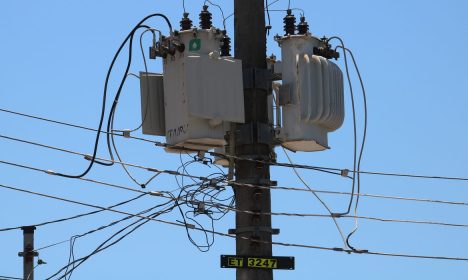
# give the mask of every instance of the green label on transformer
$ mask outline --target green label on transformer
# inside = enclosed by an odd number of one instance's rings
[[[190,39],[189,46],[189,51],[199,51],[201,48],[201,40],[199,38],[195,38],[191,40]]]

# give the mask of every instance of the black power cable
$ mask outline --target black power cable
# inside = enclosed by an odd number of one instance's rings
[[[102,103],[101,114],[99,124],[97,130],[101,131],[103,125],[106,108],[107,91],[110,75],[113,69],[113,67],[120,53],[129,40],[133,38],[134,33],[140,28],[145,21],[153,17],[162,17],[166,22],[169,27],[171,33],[172,31],[172,26],[168,18],[164,15],[159,13],[155,13],[145,17],[136,25],[121,44],[113,58],[109,68],[106,76],[103,94],[103,99]],[[96,161],[96,157],[99,143],[100,135],[99,131],[96,136],[93,153],[91,160],[88,166],[81,174],[75,175],[64,174],[62,173],[57,173],[58,176],[69,178],[80,178],[84,176],[89,173],[93,166]],[[120,85],[118,95],[121,89],[122,85],[128,73],[128,66],[123,80]],[[110,165],[113,163],[100,163],[106,165]],[[118,96],[116,96],[118,101]],[[114,108],[115,101],[113,105]],[[131,50],[131,44],[130,47]]]

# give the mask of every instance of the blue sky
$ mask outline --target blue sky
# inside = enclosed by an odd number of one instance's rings
[[[372,1],[368,0],[323,2],[318,1],[292,0],[291,6],[303,9],[314,35],[340,35],[357,58],[367,88],[369,121],[367,142],[362,170],[467,177],[468,139],[467,127],[468,83],[466,68],[468,61],[467,1]],[[165,13],[176,27],[182,15],[181,1],[3,1],[0,6],[0,107],[92,127],[97,127],[106,71],[114,53],[125,36],[140,19],[153,12]],[[202,253],[189,243],[182,228],[150,222],[123,241],[86,262],[72,274],[74,279],[180,279],[184,278],[233,279],[236,271],[219,268],[219,255],[235,253],[235,240],[218,237],[209,253]],[[296,256],[296,270],[275,272],[276,279],[339,279],[463,279],[468,271],[467,263],[357,255],[275,246],[274,255]],[[384,252],[467,257],[466,228],[362,221],[360,229],[351,242],[358,248]],[[50,176],[0,164],[0,183],[104,206],[131,198],[134,194],[84,182]],[[85,212],[93,209],[7,190],[0,189],[0,228],[30,224]],[[91,154],[94,133],[46,123],[0,112],[1,134]],[[468,201],[467,182],[399,178],[362,175],[362,193],[461,201]],[[439,221],[468,225],[466,206],[361,198],[360,215],[386,218]],[[0,160],[68,173],[79,173],[88,163],[80,157],[0,139]],[[282,230],[276,241],[332,247],[343,246],[331,219],[320,218],[273,217],[273,226]],[[346,89],[346,119],[342,128],[328,137],[331,150],[317,153],[298,153],[291,156],[296,163],[351,169],[353,144],[349,91]],[[121,218],[117,213],[103,213],[78,220],[37,228],[36,247],[47,245]],[[178,155],[168,154],[148,143],[119,139],[118,144],[125,161],[162,169],[177,169],[180,164]],[[325,214],[324,210],[312,195],[286,191],[272,191],[272,210],[279,212]],[[22,276],[22,262],[16,253],[22,249],[22,231],[0,232],[0,275]],[[136,127],[141,119],[139,109],[139,82],[130,78],[125,85],[116,119],[116,128]],[[36,279],[45,279],[67,263],[68,244],[40,250],[40,257],[49,264],[37,267]],[[299,171],[314,189],[349,191],[350,181],[335,176],[309,171]],[[108,168],[96,165],[88,177],[129,186],[134,186],[119,166]],[[84,255],[118,229],[113,228],[78,240],[75,247],[76,256]],[[274,168],[271,175],[282,186],[303,187],[290,168]],[[280,56],[280,51],[273,39],[273,34],[282,33],[282,13],[272,12],[273,31],[268,38],[268,52]],[[163,201],[155,198],[145,198],[123,207],[123,211],[136,212]],[[174,177],[162,176],[151,185],[150,190],[171,190],[177,187]],[[346,197],[323,195],[323,199],[338,212],[346,207]],[[125,63],[123,56],[111,78],[110,95],[114,96]],[[187,9],[196,23],[203,1],[187,0]],[[230,214],[216,224],[216,231],[225,232],[234,225],[234,215]],[[140,54],[136,50],[131,72],[144,70]],[[212,168],[196,167],[190,172],[202,175],[211,173]],[[233,9],[232,1],[218,1],[228,15]],[[353,228],[352,220],[344,219],[339,222],[347,233]],[[150,71],[161,72],[160,59],[149,63]],[[221,28],[221,16],[213,6],[214,24]],[[161,20],[153,20],[150,24],[159,29],[168,30]],[[172,221],[180,219],[175,211],[161,218]],[[271,9],[284,9],[288,1],[280,0]],[[142,180],[150,176],[147,172],[132,170]],[[362,123],[362,101],[357,104],[360,128]],[[233,18],[228,21],[228,33],[233,35]],[[279,161],[286,162],[281,150],[277,149]],[[353,73],[353,81],[358,95],[358,81]],[[107,155],[103,144],[98,154]]]

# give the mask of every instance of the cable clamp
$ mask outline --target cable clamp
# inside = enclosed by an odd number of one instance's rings
[[[126,138],[130,138],[131,136],[131,130],[127,129],[123,130],[122,131],[122,136]]]
[[[340,175],[344,177],[347,177],[349,174],[349,170],[347,169],[343,169],[342,171],[341,169]]]

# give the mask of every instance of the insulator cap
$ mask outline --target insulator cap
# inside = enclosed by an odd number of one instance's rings
[[[296,17],[292,14],[291,8],[287,10],[287,15],[283,18],[284,26],[285,36],[290,35],[294,35],[295,33],[296,26],[295,25],[296,21]]]
[[[199,15],[200,23],[200,28],[203,29],[210,29],[212,26],[212,15],[208,10],[208,6],[206,5],[204,5],[202,10]]]
[[[297,26],[298,34],[299,34],[303,35],[308,33],[309,29],[309,25],[308,24],[305,20],[305,18],[303,15],[300,19],[300,23]]]
[[[223,36],[221,40],[221,46],[220,48],[221,56],[231,56],[230,52],[231,50],[231,40],[229,36],[227,35],[226,34],[226,30],[223,30],[222,32]]]
[[[180,22],[181,30],[188,30],[192,28],[192,22],[189,17],[188,19],[189,13],[183,13],[183,17]]]

